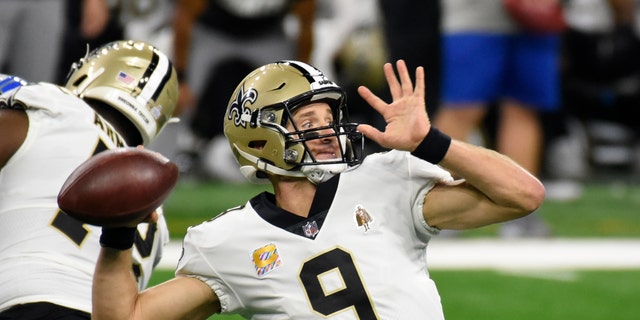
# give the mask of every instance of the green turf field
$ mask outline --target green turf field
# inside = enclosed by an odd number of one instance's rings
[[[640,270],[606,271],[556,271],[507,273],[486,270],[470,271],[450,271],[439,270],[430,272],[439,289],[446,318],[450,320],[588,320],[636,320],[640,312],[638,301],[640,294]],[[157,271],[152,279],[153,284],[173,276],[173,271]],[[244,319],[238,316],[214,316],[209,319]]]
[[[572,319],[589,320],[626,320],[637,319],[640,312],[640,270],[591,270],[587,271],[557,270],[536,270],[525,272],[505,272],[489,270],[432,270],[431,274],[440,291],[447,320],[499,320],[503,319],[534,320],[568,320]],[[593,183],[586,186],[583,197],[573,202],[560,202],[546,201],[539,212],[552,229],[553,237],[570,238],[594,237],[613,238],[640,238],[640,185],[613,183]],[[242,204],[253,195],[263,190],[267,190],[268,186],[188,183],[181,182],[165,204],[165,213],[174,239],[180,239],[184,234],[187,227],[209,219],[225,209]],[[492,226],[462,233],[461,237],[495,237],[498,227]],[[157,270],[152,279],[152,283],[158,283],[172,276],[173,271]],[[215,316],[210,319],[243,319],[236,316]],[[640,254],[640,249],[636,252],[629,252],[630,256]]]

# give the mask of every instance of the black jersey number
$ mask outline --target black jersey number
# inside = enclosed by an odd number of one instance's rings
[[[299,278],[304,287],[308,299],[314,311],[326,317],[330,316],[338,312],[353,309],[359,319],[365,320],[372,319],[379,319],[370,298],[361,279],[353,258],[350,253],[340,248],[335,248],[306,261],[303,265],[299,274]],[[323,281],[323,277],[335,272],[342,283],[341,287],[332,289],[327,286]]]
[[[51,222],[51,226],[57,229],[67,237],[80,248],[88,236],[90,231],[83,223],[73,218],[62,211],[58,211]],[[151,255],[157,228],[156,223],[150,223],[146,233],[144,236],[140,234],[140,229],[137,232],[134,245],[142,258],[147,258]],[[131,266],[138,281],[142,275],[142,268],[138,263]]]
[[[58,211],[51,222],[51,226],[57,229],[66,236],[80,248],[88,236],[90,231],[83,223],[73,218],[62,211]],[[141,235],[139,229],[137,232],[134,245],[142,258],[146,258],[150,256],[152,252],[154,237],[157,230],[157,225],[154,223],[150,223],[147,231],[145,235]]]

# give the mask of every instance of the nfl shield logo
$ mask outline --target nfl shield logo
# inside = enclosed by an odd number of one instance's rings
[[[310,222],[307,222],[306,224],[302,226],[303,230],[305,236],[309,238],[313,238],[318,234],[319,230],[318,226],[315,220]]]

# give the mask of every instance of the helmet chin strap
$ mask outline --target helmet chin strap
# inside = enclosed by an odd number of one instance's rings
[[[299,171],[289,171],[285,170],[261,160],[260,158],[254,156],[243,151],[234,144],[234,147],[239,154],[244,158],[254,164],[254,166],[241,166],[240,170],[243,175],[251,182],[258,183],[264,182],[265,179],[260,178],[256,175],[258,171],[264,171],[272,174],[284,176],[295,177],[306,177],[303,173]]]
[[[330,179],[334,176],[346,170],[349,166],[345,163],[322,163],[325,162],[332,162],[337,159],[316,160],[315,163],[307,153],[304,160],[305,163],[314,163],[312,164],[304,165],[301,167],[301,171],[312,183],[317,184],[324,182]]]
[[[330,179],[337,174],[342,172],[347,169],[347,164],[343,163],[336,163],[334,164],[324,164],[310,165],[302,166],[301,170],[308,180],[315,184],[318,184],[326,181]]]

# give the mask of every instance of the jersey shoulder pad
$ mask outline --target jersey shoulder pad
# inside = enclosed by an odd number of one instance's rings
[[[25,104],[20,101],[20,100],[15,98],[15,94],[19,91],[18,90],[14,90],[14,91],[0,95],[0,109],[13,109],[24,110],[27,108]]]

